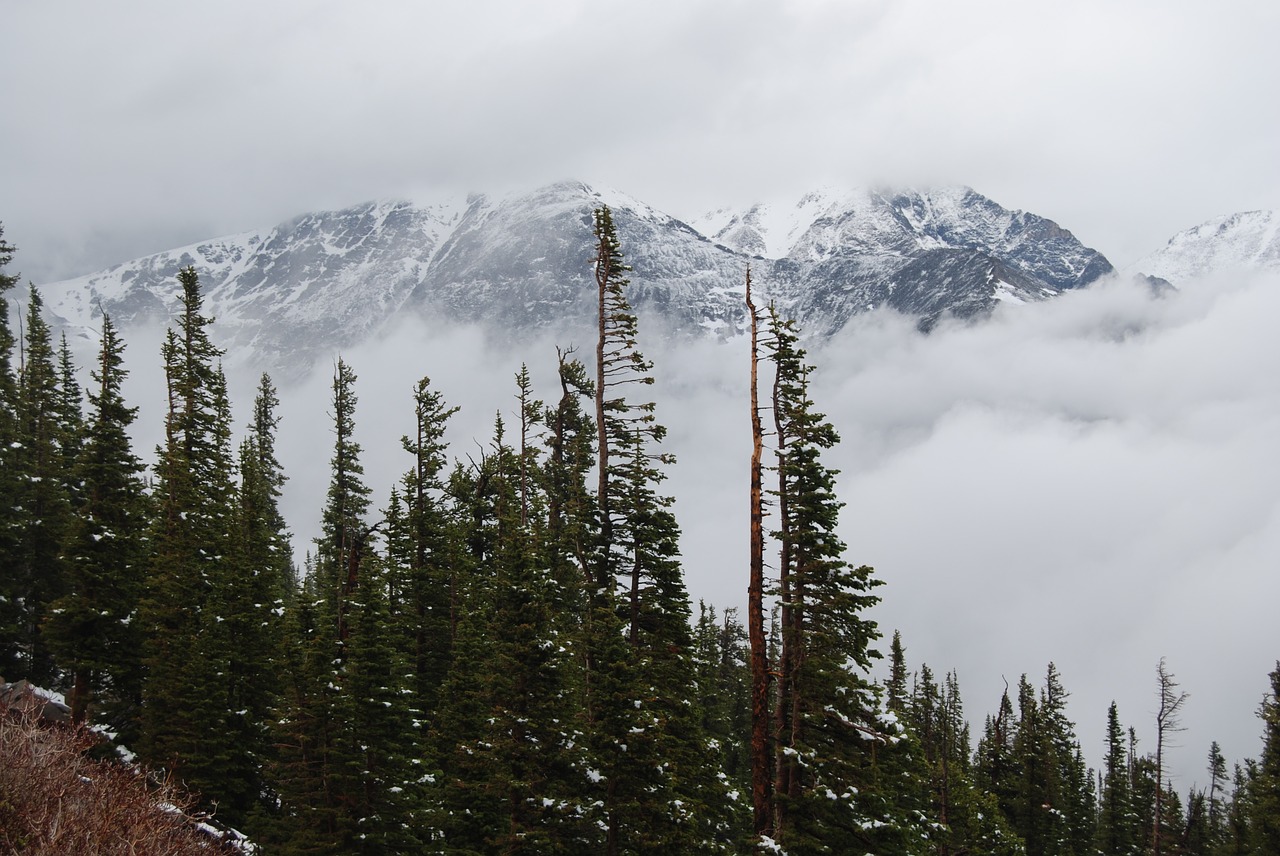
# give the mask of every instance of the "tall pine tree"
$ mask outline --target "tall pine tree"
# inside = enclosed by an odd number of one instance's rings
[[[18,440],[18,397],[13,355],[16,342],[10,326],[8,294],[18,280],[17,275],[6,273],[5,269],[12,261],[16,249],[3,238],[3,224],[0,224],[0,496],[17,497],[21,484],[19,458],[21,446]],[[13,679],[26,672],[26,657],[21,643],[22,607],[26,589],[25,582],[17,573],[10,571],[0,576],[0,675]],[[0,502],[0,566],[14,570],[18,564],[19,527],[22,511],[11,502]]]
[[[43,300],[34,286],[29,293],[24,356],[18,378],[17,425],[13,463],[18,481],[9,502],[16,517],[14,561],[8,570],[17,580],[20,597],[18,636],[23,656],[18,675],[40,684],[53,685],[59,678],[42,628],[52,602],[66,593],[62,549],[72,518],[71,484],[73,477],[67,457],[78,439],[66,436],[78,420],[67,413],[69,398],[63,394],[49,327],[43,316]]]
[[[149,525],[148,502],[141,477],[143,466],[134,453],[128,432],[138,408],[126,406],[121,390],[127,371],[123,366],[123,345],[108,315],[103,315],[99,360],[92,376],[96,386],[89,393],[90,411],[85,429],[85,442],[75,467],[80,502],[63,551],[67,565],[67,592],[53,604],[46,632],[60,664],[73,676],[69,701],[75,721],[85,721],[91,704],[105,712],[107,720],[125,741],[134,740],[141,697],[140,627],[136,614],[143,586],[146,563],[146,533]]]
[[[880,599],[873,592],[880,583],[867,566],[854,567],[843,558],[845,546],[836,531],[841,504],[835,495],[835,473],[821,458],[839,439],[834,428],[817,409],[809,396],[809,367],[792,324],[773,315],[772,334],[768,346],[775,369],[773,400],[778,480],[777,492],[779,560],[778,594],[781,607],[781,648],[777,664],[775,816],[772,837],[791,854],[840,851],[905,852],[921,845],[922,827],[897,800],[898,784],[880,779],[875,749],[899,738],[897,722],[882,715],[878,691],[866,675],[878,653],[872,646],[879,633],[865,612]]]
[[[164,445],[157,450],[154,518],[150,533],[148,571],[139,613],[144,639],[142,651],[145,671],[140,752],[149,763],[166,766],[208,801],[215,802],[253,788],[237,748],[225,732],[230,711],[229,660],[234,643],[225,625],[229,588],[235,584],[235,491],[229,404],[225,379],[219,363],[222,351],[211,342],[197,272],[190,266],[180,272],[181,311],[162,348],[168,396]]]

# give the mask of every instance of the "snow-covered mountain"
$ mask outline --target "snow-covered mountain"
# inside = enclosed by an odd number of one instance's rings
[[[1160,278],[1174,284],[1207,275],[1248,270],[1280,270],[1280,213],[1273,211],[1250,211],[1220,217],[1179,233],[1169,240],[1166,246],[1130,266],[1133,271]]]
[[[272,229],[221,238],[123,263],[102,272],[41,287],[47,306],[70,327],[91,327],[103,309],[124,329],[167,318],[177,308],[177,271],[194,264],[231,361],[253,361],[281,377],[297,376],[318,359],[366,340],[404,314],[483,324],[498,336],[515,337],[533,330],[574,331],[591,325],[595,309],[591,211],[603,203],[611,206],[631,273],[630,297],[646,328],[667,335],[736,335],[744,323],[743,282],[748,264],[760,299],[773,300],[809,333],[834,334],[854,315],[880,305],[919,317],[924,327],[946,314],[968,318],[989,312],[999,300],[1035,301],[1086,285],[1112,270],[1106,259],[1053,222],[1029,213],[1009,211],[966,187],[921,191],[829,191],[807,194],[794,205],[756,205],[742,212],[721,211],[687,224],[624,194],[566,181],[525,193],[446,200],[428,205],[388,200],[298,217]]]
[[[926,327],[945,314],[967,318],[987,312],[999,301],[1031,302],[1085,285],[1114,270],[1109,262],[1054,222],[1026,212],[1008,210],[965,186],[918,191],[826,191],[807,194],[792,205],[756,205],[743,212],[717,211],[694,223],[727,247],[773,261],[770,270],[780,295],[785,295],[789,310],[810,331],[831,333],[842,327],[852,315],[881,305],[918,317]]]

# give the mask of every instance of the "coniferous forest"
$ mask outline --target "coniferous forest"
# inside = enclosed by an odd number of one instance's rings
[[[1260,755],[1230,765],[1215,743],[1203,748],[1208,787],[1176,792],[1163,765],[1187,695],[1163,661],[1151,676],[1158,713],[1104,710],[1107,740],[1100,769],[1089,768],[1065,706],[1069,691],[1054,665],[1009,687],[973,734],[956,674],[909,661],[905,639],[883,637],[867,612],[886,592],[872,569],[849,557],[836,531],[841,505],[824,455],[840,438],[809,393],[811,371],[797,328],[772,308],[754,306],[746,273],[752,364],[742,367],[753,446],[741,537],[751,543],[746,612],[689,601],[678,550],[680,529],[662,482],[672,465],[627,292],[627,264],[608,207],[594,212],[594,275],[599,311],[594,353],[554,352],[557,387],[538,391],[523,368],[496,398],[518,404],[469,450],[453,454],[442,439],[454,409],[424,376],[403,403],[416,428],[402,439],[404,474],[385,496],[366,484],[354,428],[360,418],[357,369],[338,359],[332,385],[328,491],[316,509],[322,529],[300,568],[277,500],[287,477],[276,456],[279,394],[263,374],[247,426],[234,425],[213,320],[205,315],[196,270],[187,268],[174,285],[177,314],[160,350],[167,393],[162,444],[143,455],[129,437],[138,410],[122,397],[126,344],[104,315],[98,356],[82,385],[65,339],[55,343],[33,286],[18,329],[10,322],[13,246],[0,242],[0,676],[64,692],[74,722],[94,726],[187,789],[221,822],[246,832],[263,854],[548,854],[841,853],[1025,856],[1280,854],[1280,667],[1259,679]],[[887,658],[887,680],[871,674]]]

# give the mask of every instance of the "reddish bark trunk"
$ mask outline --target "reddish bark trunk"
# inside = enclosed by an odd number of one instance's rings
[[[746,279],[746,301],[750,319],[751,348],[750,367],[750,403],[753,444],[750,478],[750,575],[748,591],[748,628],[751,668],[752,725],[751,743],[752,797],[754,830],[759,835],[770,834],[772,827],[772,783],[771,756],[768,734],[769,724],[768,669],[763,612],[763,521],[762,466],[763,437],[758,400],[758,314],[752,302],[750,271],[748,267]]]

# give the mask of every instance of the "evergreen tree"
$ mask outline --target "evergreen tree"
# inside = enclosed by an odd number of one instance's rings
[[[123,368],[123,346],[109,317],[103,314],[100,360],[91,375],[97,387],[89,394],[90,408],[83,448],[76,463],[75,476],[81,500],[64,548],[67,571],[67,592],[52,605],[46,632],[59,664],[73,676],[69,702],[75,722],[85,721],[91,702],[99,708],[124,741],[133,741],[141,698],[140,627],[135,620],[145,572],[148,506],[141,475],[144,467],[133,452],[128,432],[138,408],[126,406],[120,390],[128,371]]]
[[[997,714],[986,718],[982,737],[976,749],[974,767],[976,785],[994,797],[1003,815],[1012,822],[1017,815],[1018,771],[1015,749],[1018,727],[1013,705],[1006,686],[998,706]]]
[[[1096,795],[1093,790],[1092,777],[1086,768],[1070,722],[1065,715],[1066,692],[1054,665],[1050,662],[1039,700],[1024,675],[1019,684],[1019,722],[1014,744],[1014,752],[1020,775],[1011,806],[1010,821],[1025,843],[1028,855],[1085,853],[1092,847],[1095,831]]]
[[[21,484],[19,460],[22,447],[18,439],[18,397],[13,355],[16,342],[9,324],[9,303],[6,295],[18,280],[18,276],[5,273],[5,269],[11,262],[16,249],[3,238],[3,224],[0,224],[0,497],[18,497]],[[0,576],[0,674],[12,679],[25,672],[26,659],[22,643],[23,605],[26,588],[25,581],[16,573],[19,563],[18,547],[21,510],[12,502],[0,502],[0,566],[10,570]]]
[[[1226,808],[1223,840],[1217,848],[1215,852],[1221,856],[1241,856],[1252,852],[1253,822],[1251,787],[1257,769],[1256,763],[1247,759],[1244,764],[1235,764],[1232,781],[1233,789]]]
[[[1139,826],[1140,842],[1143,853],[1151,853],[1154,848],[1153,834],[1155,825],[1157,790],[1160,786],[1156,777],[1156,766],[1153,754],[1137,755],[1133,729],[1130,729],[1130,791],[1134,812]]]
[[[277,391],[269,375],[264,372],[260,378],[247,437],[240,449],[242,526],[246,527],[245,542],[254,545],[249,553],[254,556],[252,563],[268,573],[261,582],[286,603],[291,602],[298,585],[292,556],[289,530],[279,506],[282,488],[287,479],[276,455],[276,433],[279,422],[277,411],[280,403]]]
[[[585,612],[585,596],[591,588],[593,549],[599,539],[596,497],[588,488],[587,478],[595,463],[596,426],[583,405],[584,401],[595,401],[595,388],[580,360],[572,359],[571,351],[558,351],[558,378],[562,394],[553,408],[548,408],[544,421],[549,429],[546,438],[548,452],[542,475],[547,497],[547,560],[559,585],[574,621],[579,624]]]
[[[1098,849],[1108,856],[1138,856],[1141,837],[1131,801],[1129,767],[1123,732],[1118,717],[1117,707],[1114,700],[1108,709],[1107,748],[1103,763],[1103,778],[1100,793],[1098,822],[1096,841]]]
[[[657,450],[666,430],[656,420],[654,402],[634,403],[624,393],[633,385],[652,385],[651,365],[636,346],[637,322],[626,297],[626,267],[609,208],[595,210],[598,325],[596,389],[599,543],[586,629],[588,674],[593,693],[591,727],[596,769],[602,774],[607,853],[705,850],[726,844],[729,833],[727,789],[708,767],[711,756],[691,700],[673,697],[666,688],[693,685],[691,610],[678,559],[679,528],[671,511],[672,500],[656,491],[673,457]],[[619,610],[630,651],[621,659],[603,610]]]
[[[899,631],[895,630],[891,641],[890,658],[890,676],[886,688],[886,707],[900,717],[906,716],[908,706],[907,673],[905,658],[905,652]]]
[[[389,570],[374,549],[379,524],[366,524],[370,490],[364,483],[360,444],[355,440],[356,374],[339,358],[333,382],[334,449],[329,487],[314,561],[297,599],[287,655],[294,668],[279,729],[282,756],[274,774],[283,806],[286,853],[381,853],[416,852],[422,805],[417,764],[422,748],[413,726],[413,676],[391,619]]]
[[[225,379],[218,361],[223,352],[212,344],[207,330],[213,320],[202,314],[203,299],[194,267],[180,271],[181,310],[176,329],[169,329],[162,351],[168,394],[164,445],[158,449],[155,486],[156,510],[149,541],[151,547],[144,593],[139,609],[144,641],[142,652],[145,671],[140,749],[147,762],[167,767],[211,803],[227,798],[235,805],[252,786],[252,775],[226,730],[231,708],[229,662],[235,643],[225,625],[235,579],[235,492],[229,404]]]
[[[422,743],[411,702],[415,675],[398,637],[403,629],[394,622],[389,610],[386,564],[371,550],[358,554],[359,572],[355,588],[348,592],[348,636],[343,651],[345,658],[339,677],[342,681],[333,716],[339,727],[334,762],[342,768],[334,778],[341,811],[346,815],[341,853],[392,854],[422,852],[420,830],[426,821],[419,768]]]
[[[1208,830],[1210,851],[1216,850],[1225,839],[1225,812],[1226,794],[1225,789],[1228,782],[1226,763],[1216,740],[1211,743],[1208,759],[1208,770],[1210,777],[1210,784],[1206,798],[1206,819]]]
[[[446,461],[443,437],[448,419],[459,409],[447,407],[441,394],[431,388],[429,378],[423,377],[414,388],[415,435],[402,437],[402,446],[413,458],[413,468],[401,479],[405,509],[400,521],[388,510],[388,539],[400,538],[391,609],[399,617],[414,678],[414,694],[419,718],[430,721],[438,707],[438,694],[448,671],[452,650],[456,589],[452,525],[443,501],[444,487],[442,477]]]
[[[590,822],[588,763],[582,734],[577,730],[573,650],[557,614],[558,586],[542,556],[544,518],[541,497],[534,492],[531,475],[536,468],[526,422],[521,431],[523,454],[505,444],[502,420],[498,420],[494,442],[474,475],[486,481],[487,509],[493,529],[492,549],[481,567],[482,582],[473,587],[460,630],[456,655],[445,688],[439,731],[443,802],[440,823],[448,852],[590,852],[601,844],[596,825]],[[527,373],[517,375],[524,416],[541,411],[527,395]]]
[[[1024,853],[1022,843],[1005,820],[994,796],[981,790],[975,783],[971,769],[968,726],[963,713],[958,682],[955,672],[948,673],[941,684],[937,684],[928,665],[922,665],[912,693],[904,701],[902,717],[908,724],[908,738],[886,748],[881,764],[900,755],[898,776],[903,791],[919,789],[921,806],[929,805],[929,817],[934,825],[930,838],[940,856],[973,852],[1014,856]],[[906,673],[900,639],[895,654],[890,684],[896,672]]]
[[[1276,668],[1269,674],[1270,686],[1257,713],[1264,723],[1263,751],[1249,786],[1250,811],[1252,818],[1250,840],[1255,853],[1270,856],[1280,853],[1280,661],[1276,661]]]
[[[83,392],[76,376],[76,371],[65,333],[62,333],[58,350],[58,394],[54,409],[59,428],[58,432],[63,471],[69,474],[74,472],[81,447],[85,440],[85,423],[83,411]],[[67,482],[68,496],[75,508],[81,500],[78,482],[72,478]]]
[[[736,610],[727,608],[719,619],[715,607],[699,603],[699,615],[694,630],[694,642],[698,704],[702,717],[702,726],[718,756],[717,768],[733,790],[735,803],[746,804],[751,787],[749,741],[745,738],[750,732],[750,678],[746,631],[737,618]],[[744,828],[739,832],[743,837],[748,830]],[[740,810],[735,816],[744,815]]]
[[[1212,852],[1211,836],[1208,819],[1208,810],[1206,793],[1202,790],[1192,790],[1188,796],[1185,823],[1178,845],[1179,856],[1205,856]]]
[[[266,787],[266,769],[272,763],[273,743],[270,725],[278,709],[284,638],[282,618],[293,578],[288,533],[277,503],[284,477],[274,453],[277,397],[269,376],[262,375],[247,438],[242,441],[238,453],[239,482],[234,513],[230,576],[219,600],[220,622],[211,630],[224,643],[227,689],[225,723],[226,736],[239,769],[230,779],[240,784],[236,792],[224,792],[219,811],[254,832],[262,826],[256,816],[268,808],[261,799]]]
[[[17,675],[47,686],[60,682],[42,627],[51,603],[65,593],[62,547],[70,526],[72,510],[70,487],[72,478],[63,449],[75,441],[66,437],[63,408],[67,401],[61,389],[49,327],[43,317],[43,301],[37,288],[30,288],[25,340],[25,356],[18,379],[16,452],[13,463],[18,481],[10,501],[16,518],[16,547],[10,572],[16,580],[20,598],[18,637],[22,658]]]
[[[899,783],[879,780],[875,749],[898,738],[896,723],[880,714],[877,690],[864,674],[878,654],[872,646],[879,633],[864,613],[879,600],[872,590],[880,584],[868,566],[854,567],[843,559],[845,546],[835,532],[840,504],[834,495],[835,472],[823,464],[821,455],[839,440],[835,430],[815,408],[808,395],[809,368],[791,323],[780,323],[775,316],[770,351],[776,369],[773,402],[778,463],[779,596],[782,609],[778,673],[774,839],[789,853],[844,851],[903,852],[920,846],[921,824],[896,799]]]

